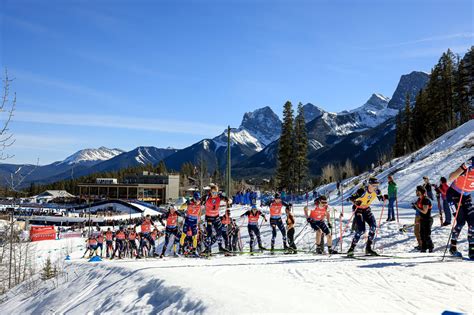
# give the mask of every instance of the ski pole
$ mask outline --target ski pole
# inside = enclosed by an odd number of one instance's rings
[[[302,229],[301,228],[300,232],[295,236],[294,241],[296,245],[296,241],[297,239],[305,229],[308,224],[308,222],[306,222],[306,223]]]
[[[452,236],[456,223],[462,201],[463,195],[464,195],[465,187],[467,180],[466,180],[465,179],[461,193],[460,199],[457,208],[456,215],[455,215],[451,230],[448,239],[443,256],[441,261],[445,261],[444,260],[447,250],[448,246]],[[466,172],[466,179],[467,179],[467,170]]]
[[[349,220],[342,231],[340,236],[340,240],[341,254],[342,252],[342,245],[343,233],[344,235],[346,231],[350,223],[351,223],[354,216],[358,207],[352,212],[351,218],[350,216]],[[340,220],[340,224],[342,224],[342,220]]]
[[[380,215],[379,221],[376,231],[375,230],[375,235],[373,243],[375,249],[375,245],[379,229],[380,229],[382,219],[385,205],[386,200],[384,199],[381,212]]]

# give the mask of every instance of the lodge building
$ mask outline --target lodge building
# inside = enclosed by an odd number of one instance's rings
[[[132,174],[125,176],[123,183],[119,183],[116,178],[97,178],[95,183],[82,183],[78,184],[80,197],[87,200],[108,199],[115,199],[138,200],[144,201],[158,205],[164,203],[170,199],[176,200],[179,196],[179,175],[170,174],[168,175],[162,175],[149,172],[144,172],[140,174]]]

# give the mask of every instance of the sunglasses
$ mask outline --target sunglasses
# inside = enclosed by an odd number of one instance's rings
[[[213,195],[217,195],[219,193],[214,191],[210,193]]]

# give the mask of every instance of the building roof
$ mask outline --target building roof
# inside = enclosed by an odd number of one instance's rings
[[[36,196],[36,198],[40,198],[44,197],[49,198],[71,198],[76,197],[65,190],[48,190]]]

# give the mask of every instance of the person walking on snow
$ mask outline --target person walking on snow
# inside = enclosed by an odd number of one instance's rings
[[[474,191],[474,156],[469,159],[467,163],[463,163],[460,167],[450,174],[449,179],[452,182],[447,192],[447,201],[452,204],[455,209],[459,208],[459,214],[458,212],[455,224],[452,234],[450,250],[450,254],[454,256],[462,257],[462,255],[457,249],[457,241],[460,233],[466,222],[468,225],[468,231],[467,235],[469,248],[468,252],[470,260],[474,260],[474,207],[472,203],[472,195]]]
[[[250,251],[253,252],[254,243],[255,237],[257,240],[258,246],[260,250],[265,250],[265,249],[262,245],[261,237],[259,227],[259,219],[261,215],[266,223],[268,221],[267,220],[264,214],[259,210],[258,210],[256,205],[252,205],[251,210],[246,211],[245,213],[240,216],[242,217],[247,216],[248,218],[248,231],[250,238]]]
[[[445,217],[444,221],[442,226],[447,226],[451,225],[451,213],[448,201],[447,200],[447,192],[449,188],[448,183],[447,185],[447,180],[445,177],[441,177],[440,180],[440,184],[437,188],[437,193],[439,193],[442,201],[442,206]]]
[[[370,205],[376,198],[380,201],[385,200],[378,188],[379,183],[376,177],[371,177],[368,182],[368,186],[361,187],[347,199],[353,203],[354,219],[357,225],[357,231],[354,236],[349,250],[347,254],[350,257],[354,256],[354,250],[360,238],[366,231],[365,222],[369,225],[370,230],[369,231],[365,251],[367,255],[378,255],[371,247],[375,236],[376,228],[377,230],[376,220],[371,210]]]
[[[424,182],[423,187],[425,188],[426,192],[427,195],[430,200],[433,200],[434,198],[432,190],[432,185],[429,181],[429,178],[426,176],[423,177]]]
[[[388,175],[388,215],[387,222],[391,221],[395,221],[395,214],[394,203],[396,202],[397,196],[397,185],[394,180],[392,175]]]
[[[419,212],[420,222],[421,252],[426,252],[427,250],[431,253],[434,247],[431,237],[431,232],[433,221],[431,214],[432,204],[430,199],[426,195],[426,189],[422,186],[416,186],[416,194],[418,198],[416,202],[412,204],[413,208]]]
[[[173,204],[168,210],[168,211],[159,217],[159,220],[162,225],[165,226],[165,239],[160,257],[163,258],[165,254],[171,235],[175,236],[174,237],[173,251],[174,255],[177,255],[176,247],[179,242],[180,236],[178,226],[178,217],[184,217],[184,215],[177,211]],[[166,224],[162,221],[166,219]]]
[[[330,220],[330,213],[328,210],[328,206],[327,197],[323,195],[314,200],[315,208],[310,211],[307,206],[304,209],[305,216],[307,220],[310,225],[316,232],[321,231],[326,235],[327,239],[328,252],[331,254],[338,253],[332,249],[332,235],[330,231],[331,227]],[[322,235],[319,235],[316,244],[316,252],[321,255],[323,251],[321,244]],[[327,225],[325,219],[327,219]]]

